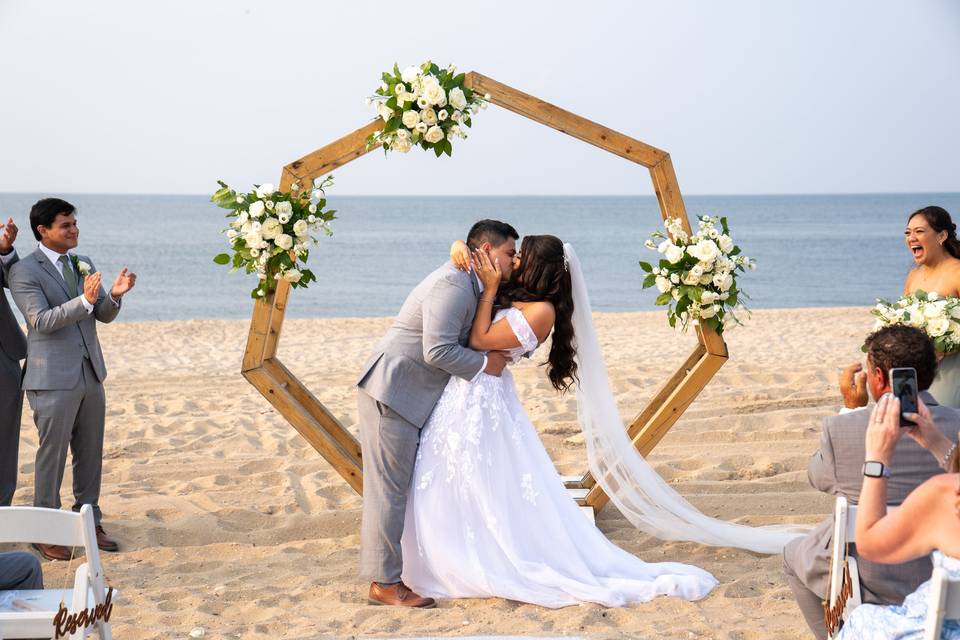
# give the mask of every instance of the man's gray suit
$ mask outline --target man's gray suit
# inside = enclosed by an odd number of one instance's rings
[[[40,249],[17,262],[10,271],[10,290],[27,323],[27,361],[23,387],[33,412],[40,439],[35,468],[35,507],[60,508],[60,491],[68,446],[72,452],[74,511],[84,504],[93,504],[96,523],[100,523],[101,515],[99,505],[105,413],[105,398],[102,384],[107,374],[97,334],[96,321],[110,322],[119,314],[120,306],[101,288],[92,313],[88,312],[82,301],[82,276],[76,274],[79,296],[72,295],[58,268]],[[96,271],[88,257],[80,257],[86,262]]]
[[[18,469],[18,456],[23,395],[21,387],[22,370],[19,361],[26,357],[26,341],[22,331],[14,315],[4,292],[0,288],[0,506],[10,506],[16,489]],[[18,258],[15,252],[0,269],[0,284],[9,289],[8,273],[11,266],[17,262]]]
[[[448,262],[419,283],[406,299],[395,321],[365,365],[358,381],[358,402],[363,464],[363,509],[360,568],[361,576],[382,583],[399,583],[402,569],[401,540],[408,491],[418,447],[420,431],[440,397],[451,375],[471,380],[484,368],[485,356],[466,347],[480,292],[475,274],[460,271]]]
[[[871,408],[864,408],[844,414],[828,417],[824,421],[819,450],[810,458],[807,477],[815,488],[826,493],[846,497],[853,505],[858,502],[863,479],[862,470],[865,453],[865,436]],[[784,569],[799,606],[816,638],[827,638],[822,603],[828,587],[834,520],[832,514],[807,535],[788,544],[784,551]],[[864,603],[900,604],[905,597],[930,577],[932,570],[929,558],[921,558],[904,564],[884,565],[857,559]],[[890,466],[891,476],[887,482],[887,503],[895,505],[900,504],[912,490],[929,478],[943,472],[934,456],[906,435],[898,441]],[[938,429],[952,441],[956,441],[960,424],[960,412],[938,405],[932,396],[924,390],[920,397],[929,408]],[[856,556],[855,545],[851,545],[851,555]]]

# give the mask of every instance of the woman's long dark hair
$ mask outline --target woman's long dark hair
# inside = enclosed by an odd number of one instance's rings
[[[554,388],[562,392],[567,391],[576,379],[577,366],[574,357],[576,353],[572,320],[573,309],[572,288],[569,270],[564,260],[563,244],[557,237],[549,235],[536,235],[524,237],[520,250],[521,260],[520,270],[514,271],[508,284],[498,294],[498,307],[509,307],[514,302],[548,301],[554,306],[556,315],[551,348],[547,363],[547,374]]]
[[[946,210],[938,206],[927,206],[912,213],[908,219],[908,224],[915,216],[922,215],[934,232],[938,233],[942,231],[947,231],[947,237],[943,245],[948,254],[955,258],[960,259],[960,241],[957,236],[956,231],[956,224],[954,224],[950,215]]]

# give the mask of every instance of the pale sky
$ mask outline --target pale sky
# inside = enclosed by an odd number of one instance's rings
[[[690,194],[960,191],[960,2],[953,0],[882,1],[864,0],[621,2],[526,1],[430,4],[284,0],[258,1],[0,0],[0,192],[79,193],[210,193],[219,177],[237,186],[276,181],[283,165],[367,123],[374,114],[362,101],[378,84],[381,70],[430,60],[481,73],[670,152],[683,192]],[[414,152],[406,156],[374,153],[335,172],[337,194],[650,194],[648,174],[641,168],[493,106],[477,117],[469,139],[456,144],[452,159]]]

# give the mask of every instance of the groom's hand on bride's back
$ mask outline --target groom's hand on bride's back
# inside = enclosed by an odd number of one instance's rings
[[[486,354],[487,358],[487,364],[484,370],[487,374],[499,377],[506,365],[510,362],[510,358],[507,352],[503,351],[491,351]]]

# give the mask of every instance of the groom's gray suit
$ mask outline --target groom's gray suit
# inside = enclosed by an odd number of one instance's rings
[[[74,510],[79,510],[83,504],[93,504],[96,523],[100,524],[101,512],[98,504],[100,491],[105,412],[105,398],[102,384],[107,373],[96,329],[96,322],[111,322],[120,312],[120,301],[114,301],[102,288],[90,313],[83,303],[83,279],[68,260],[78,291],[71,291],[58,265],[53,264],[40,248],[10,269],[10,290],[27,323],[27,362],[23,386],[34,415],[40,441],[36,456],[34,505],[39,507],[60,508],[60,491],[68,447],[72,450]],[[96,270],[89,258],[79,258],[91,265],[91,273]]]
[[[26,355],[26,340],[2,288],[0,288],[0,506],[11,506],[17,483],[18,465],[18,455],[23,394],[21,387],[22,372],[20,362]],[[2,259],[3,263],[0,273],[0,284],[9,289],[8,273],[11,266],[17,262],[18,256],[14,252]]]
[[[408,491],[419,442],[420,431],[440,397],[451,375],[471,380],[485,368],[485,355],[465,347],[481,293],[475,274],[459,271],[449,261],[419,283],[406,299],[396,319],[367,362],[358,381],[358,402],[363,464],[363,509],[360,568],[361,576],[382,583],[399,583],[402,569],[401,540]]]

